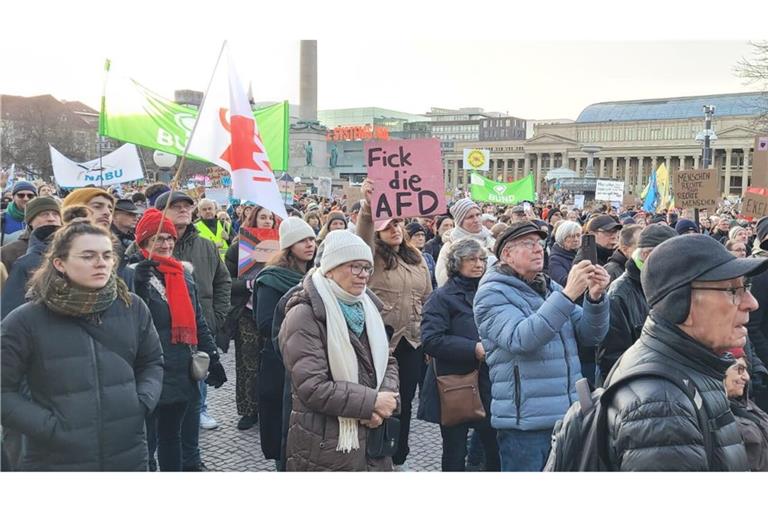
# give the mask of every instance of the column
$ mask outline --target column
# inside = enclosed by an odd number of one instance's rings
[[[606,160],[605,156],[600,158],[600,163],[598,176],[601,178],[605,177],[605,166]]]
[[[517,159],[513,157],[510,161],[511,163],[511,167],[508,171],[507,174],[507,178],[504,178],[506,182],[510,173],[513,181],[514,180],[516,176],[517,168]]]
[[[744,195],[748,186],[749,174],[749,164],[750,148],[744,148],[743,150],[744,158],[742,170],[742,195]]]
[[[625,159],[624,172],[623,179],[626,183],[630,181],[631,171],[631,161],[632,157],[626,156],[625,155]]]
[[[452,188],[454,192],[458,186],[459,164],[459,163],[458,159],[457,159],[453,161],[452,183]]]
[[[726,158],[724,178],[724,182],[723,191],[726,196],[730,194],[730,189],[732,166],[732,148],[726,148]]]
[[[665,165],[668,171],[668,173],[671,169],[671,157],[669,156],[665,156]]]
[[[449,190],[450,186],[450,169],[452,162],[451,160],[447,160],[444,169],[444,188],[446,191]]]
[[[531,172],[531,154],[526,153],[525,155],[524,162],[524,166],[522,172],[522,178],[526,175]]]
[[[542,163],[542,153],[537,153],[536,156],[537,160],[535,180],[536,180],[536,189],[535,187],[536,192],[540,192],[541,185]]]
[[[574,167],[573,169],[576,173],[576,177],[580,176],[580,158],[576,157],[574,157]]]
[[[644,168],[643,170],[645,158],[641,156],[642,157],[638,157],[638,162],[636,180],[636,188],[642,187]],[[625,181],[625,191],[626,189],[626,183]]]
[[[701,156],[702,155],[698,154],[694,156],[694,163],[695,169],[699,169],[701,164]]]

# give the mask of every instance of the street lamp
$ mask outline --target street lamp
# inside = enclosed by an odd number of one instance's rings
[[[710,142],[718,139],[712,127],[712,119],[715,112],[715,105],[704,105],[703,109],[705,116],[705,128],[696,135],[695,140],[698,142],[703,144],[702,151],[702,168],[707,169],[712,162],[712,151],[710,147]]]
[[[158,180],[166,183],[170,182],[170,171],[175,164],[177,159],[176,155],[156,150],[153,154],[153,160],[159,169],[159,170],[163,172],[163,179],[158,177]]]

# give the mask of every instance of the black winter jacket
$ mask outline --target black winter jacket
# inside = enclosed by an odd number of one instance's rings
[[[24,471],[147,471],[147,448],[144,417],[157,406],[161,394],[163,370],[161,345],[146,304],[137,295],[131,295],[131,306],[118,299],[100,315],[101,323],[56,314],[41,303],[28,303],[14,310],[2,323],[2,425],[27,436],[27,445],[17,469]],[[20,393],[20,386],[25,379],[31,393],[31,400]]]
[[[577,251],[570,251],[555,243],[551,248],[549,260],[548,273],[552,280],[565,287],[568,275],[573,264]]]
[[[479,388],[482,401],[486,411],[486,424],[490,425],[491,386],[488,367],[484,362],[480,365],[475,356],[475,347],[480,339],[475,322],[473,310],[473,302],[480,280],[454,276],[430,295],[423,309],[421,324],[421,339],[424,352],[432,357],[437,369],[438,375],[463,375],[479,369]],[[422,387],[418,412],[419,419],[439,424],[441,413],[439,397],[433,363],[427,369]]]
[[[608,296],[610,304],[610,324],[608,334],[598,347],[598,362],[603,376],[607,376],[611,369],[619,358],[640,336],[650,309],[644,296],[640,279],[640,271],[633,260],[627,264],[625,273],[610,285]]]
[[[190,372],[191,350],[189,345],[181,343],[171,343],[171,319],[169,306],[167,300],[163,296],[165,292],[164,278],[158,270],[153,270],[153,278],[148,288],[148,297],[141,297],[148,306],[163,349],[163,384],[160,405],[192,401],[198,398],[200,393],[198,382],[191,379]],[[192,275],[193,270],[191,264],[185,263],[185,279],[188,289],[190,299],[195,312],[196,319],[198,344],[197,349],[207,353],[211,359],[211,363],[218,361],[219,357],[214,340],[205,320],[197,295],[196,287]],[[128,267],[134,267],[136,263],[130,263]]]
[[[622,357],[609,381],[620,378],[626,369],[641,363],[651,362],[671,366],[689,377],[698,389],[711,422],[716,425],[711,430],[714,451],[711,467],[707,459],[703,437],[693,403],[674,383],[654,377],[634,379],[618,389],[608,404],[608,454],[613,466],[622,471],[748,471],[750,466],[738,426],[730,408],[723,384],[726,369],[733,363],[732,358],[721,358],[670,323],[654,316],[651,311],[640,338]]]
[[[618,249],[613,253],[604,267],[610,277],[610,282],[615,281],[624,273],[628,258]]]

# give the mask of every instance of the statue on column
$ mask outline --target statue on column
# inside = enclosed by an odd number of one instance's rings
[[[312,165],[313,151],[311,143],[311,141],[307,141],[305,147],[306,163],[307,167]]]
[[[336,144],[332,144],[330,151],[330,162],[329,167],[332,169],[336,167],[337,166],[338,154],[337,146]]]

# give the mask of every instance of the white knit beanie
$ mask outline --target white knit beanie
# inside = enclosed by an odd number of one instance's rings
[[[296,217],[289,217],[282,221],[279,228],[279,236],[280,250],[285,249],[304,239],[309,237],[316,238],[316,234],[310,225],[306,223],[303,219]]]
[[[323,274],[345,263],[358,260],[366,260],[373,266],[373,257],[371,249],[360,237],[349,231],[345,230],[336,230],[329,233],[325,238],[323,242],[324,248],[320,261],[320,269]]]
[[[469,198],[463,198],[458,201],[450,208],[450,212],[454,219],[457,227],[461,227],[462,223],[466,216],[472,208],[479,208],[477,204]]]

